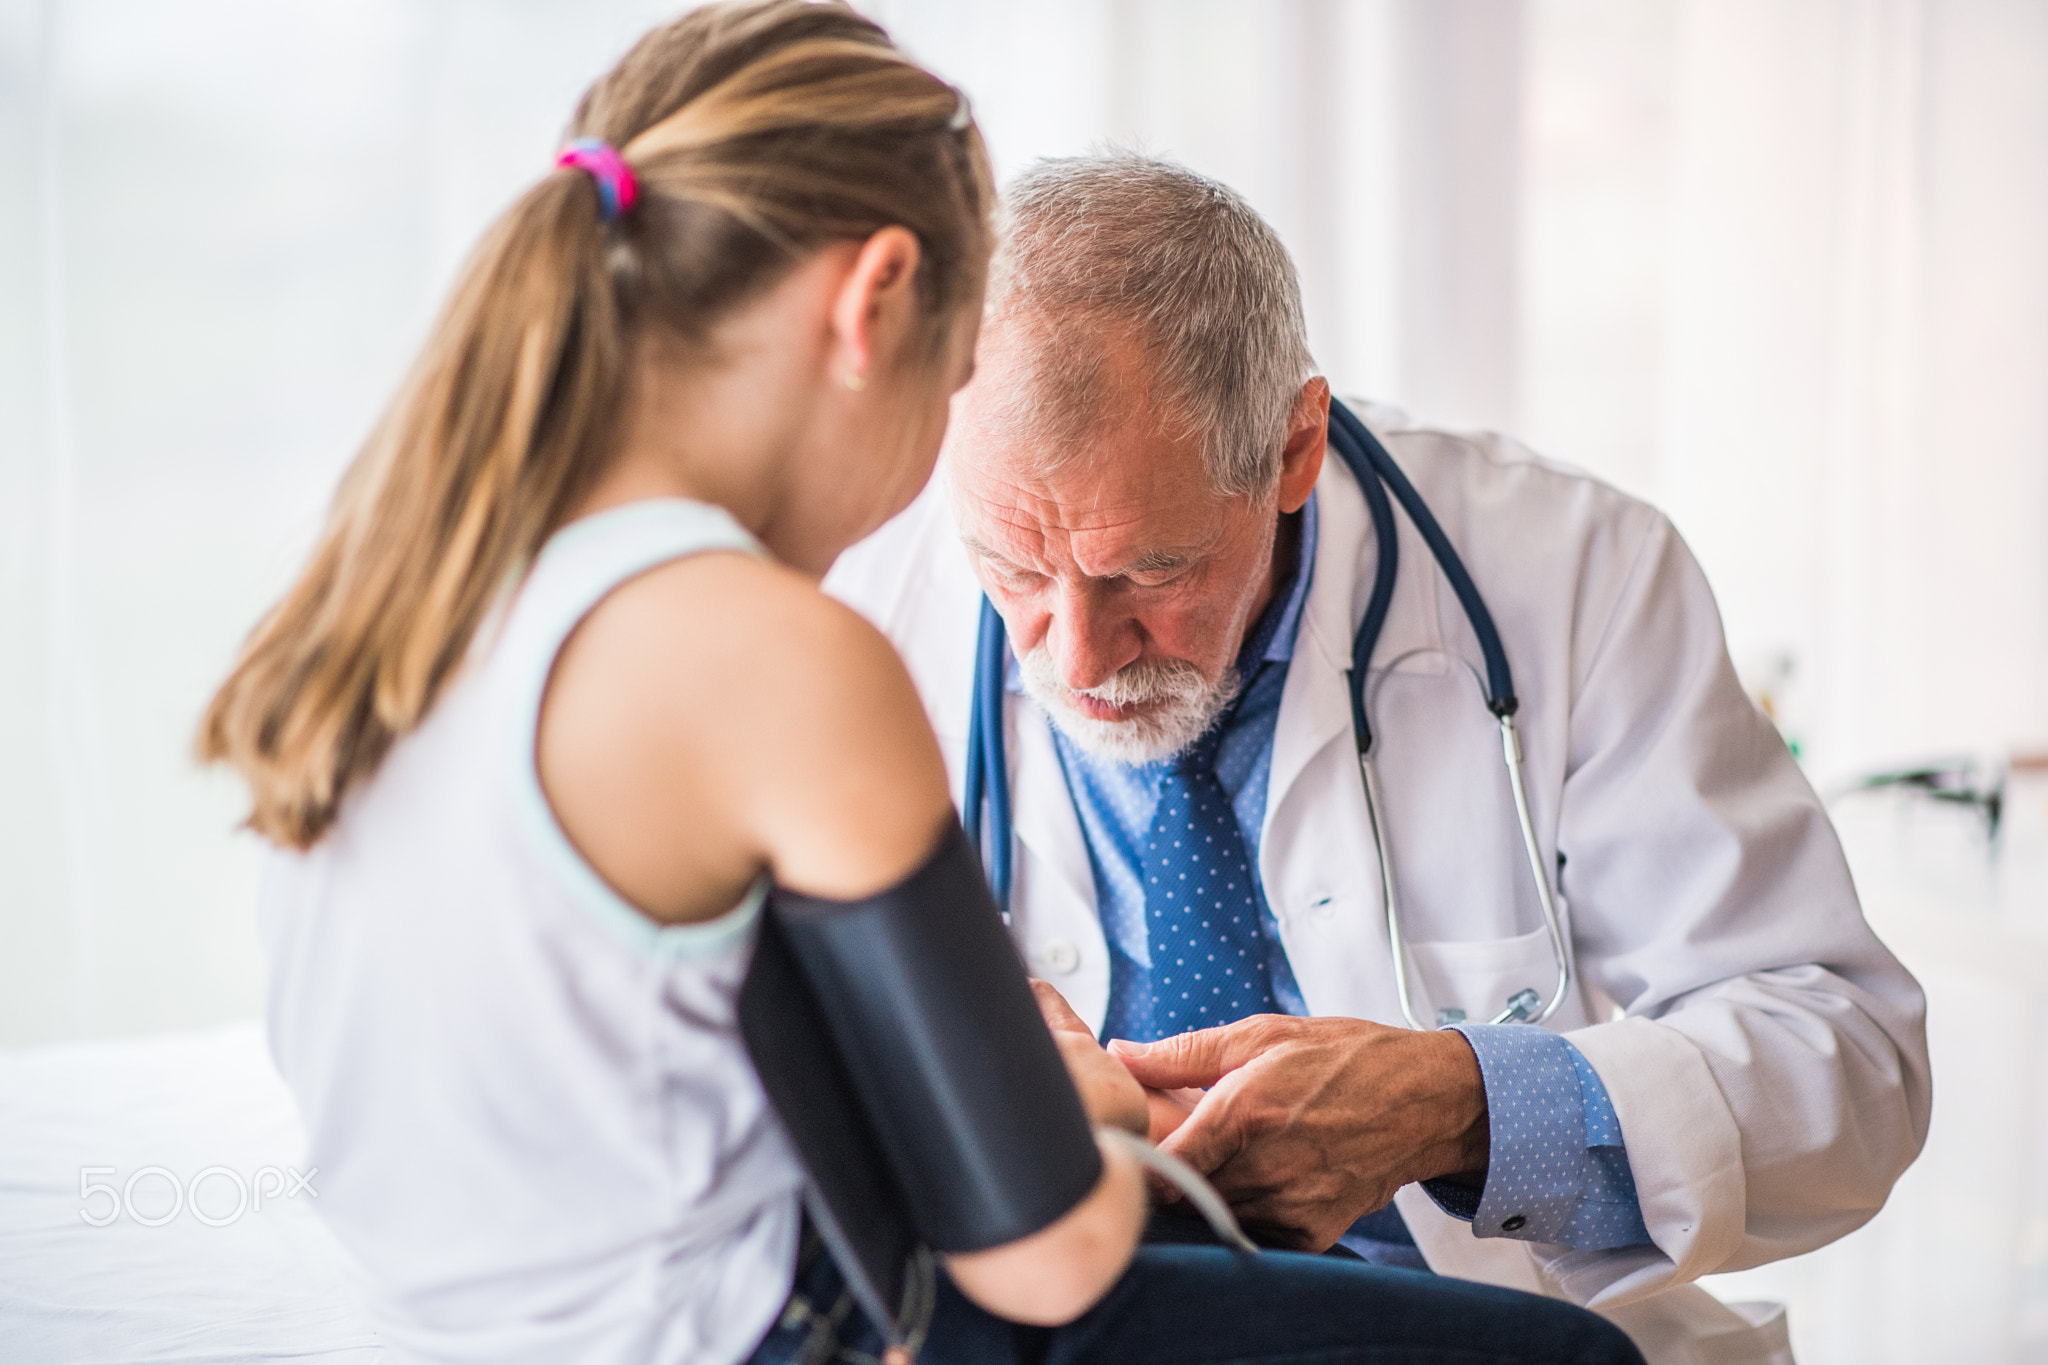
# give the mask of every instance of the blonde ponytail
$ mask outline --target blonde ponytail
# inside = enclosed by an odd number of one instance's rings
[[[523,195],[481,242],[405,385],[342,482],[326,528],[302,576],[255,629],[200,725],[199,757],[236,766],[252,787],[251,827],[277,843],[305,849],[319,840],[348,794],[430,710],[499,594],[528,563],[601,471],[614,443],[632,335],[654,327],[688,343],[819,246],[901,223],[925,246],[919,279],[935,345],[952,310],[977,291],[989,250],[992,193],[985,155],[956,92],[894,51],[881,30],[843,5],[760,0],[706,7],[649,34],[583,100],[572,133],[618,147],[638,183],[638,203],[610,224],[585,173],[561,168]]]

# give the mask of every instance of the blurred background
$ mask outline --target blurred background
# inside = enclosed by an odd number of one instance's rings
[[[1827,1252],[1716,1285],[1726,1295],[1790,1297],[1802,1361],[2048,1360],[2048,1010],[2048,795],[2024,759],[2048,746],[2048,0],[869,0],[904,45],[969,91],[1001,170],[1112,141],[1174,156],[1241,189],[1277,226],[1300,262],[1315,352],[1340,391],[1396,403],[1431,421],[1502,429],[1665,507],[1707,567],[1739,666],[1825,791],[1874,770],[1976,764],[1948,782],[1988,795],[2017,754],[1995,840],[1979,808],[1902,796],[1848,796],[1837,808],[1872,918],[1931,989],[1939,1100],[1930,1151],[1876,1224]],[[192,724],[243,635],[304,555],[334,481],[410,359],[462,257],[485,223],[546,165],[579,90],[671,5],[615,0],[0,0],[0,1045],[162,1032],[253,1015],[261,993],[251,910],[255,860],[234,785],[189,761]]]

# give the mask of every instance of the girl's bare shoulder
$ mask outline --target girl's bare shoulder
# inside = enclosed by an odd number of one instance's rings
[[[794,570],[738,554],[716,553],[663,564],[623,585],[592,611],[561,652],[543,710],[539,755],[544,784],[578,845],[616,884],[651,888],[637,903],[683,906],[694,874],[684,863],[724,849],[727,884],[765,865],[783,884],[825,895],[867,895],[912,870],[951,809],[943,762],[908,673],[885,636]]]
[[[573,642],[585,660],[628,694],[641,690],[631,680],[645,680],[659,697],[713,703],[734,716],[788,707],[837,713],[858,697],[877,703],[900,691],[904,701],[915,703],[904,668],[887,639],[858,613],[822,592],[813,579],[772,561],[735,552],[715,552],[669,561],[625,582],[589,613]],[[784,714],[780,722],[802,724],[802,716]]]

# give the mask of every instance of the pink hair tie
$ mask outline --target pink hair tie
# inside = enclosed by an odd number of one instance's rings
[[[556,166],[580,169],[590,175],[598,190],[603,220],[609,225],[634,206],[638,196],[637,181],[629,165],[615,148],[599,139],[585,138],[572,141],[557,158]]]

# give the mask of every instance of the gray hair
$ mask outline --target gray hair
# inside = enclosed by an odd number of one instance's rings
[[[1013,395],[993,417],[1032,436],[1052,463],[1100,423],[1108,398],[1102,372],[1105,328],[1131,327],[1150,358],[1164,419],[1202,436],[1204,460],[1214,487],[1226,495],[1268,496],[1277,485],[1287,424],[1301,386],[1315,371],[1306,338],[1299,282],[1291,259],[1273,229],[1233,190],[1172,162],[1128,151],[1039,161],[1006,191],[1007,231],[992,270],[987,303],[991,319],[1018,319],[1033,329],[1030,393]]]

